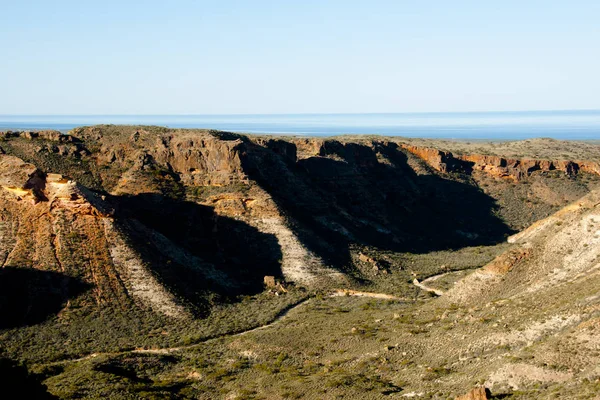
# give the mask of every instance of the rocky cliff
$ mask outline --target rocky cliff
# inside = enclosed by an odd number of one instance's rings
[[[203,351],[222,351],[211,368],[228,371],[240,354],[277,359],[283,350],[302,361],[299,372],[316,374],[312,390],[322,389],[322,375],[332,379],[329,366],[308,371],[306,360],[318,361],[331,348],[338,360],[338,348],[353,354],[348,363],[350,369],[381,362],[376,375],[406,376],[413,388],[450,386],[446,393],[461,393],[474,386],[473,375],[490,387],[519,386],[529,375],[595,377],[583,364],[594,358],[576,357],[568,362],[583,373],[559,372],[521,362],[513,380],[507,360],[529,343],[539,343],[547,333],[574,346],[570,339],[559,335],[561,329],[572,329],[582,341],[590,339],[578,324],[594,323],[598,262],[597,189],[600,185],[597,161],[560,161],[453,152],[382,137],[290,138],[247,136],[224,132],[131,126],[99,126],[74,129],[68,136],[57,132],[11,132],[0,135],[0,289],[1,337],[10,357],[49,363],[41,369],[53,379],[52,390],[84,396],[80,386],[95,387],[98,375],[110,380],[133,376],[131,391],[139,390],[141,381],[121,364],[152,371],[150,357],[159,355],[174,366],[168,376],[178,382],[198,376],[172,354],[193,345],[195,357],[204,357]],[[255,327],[283,320],[287,310],[317,293],[348,295],[326,297],[281,327],[261,343],[249,349],[243,348]],[[421,291],[431,284],[486,264],[450,288]],[[321,313],[328,328],[307,336],[305,320]],[[391,300],[373,314],[370,303],[352,304],[354,295]],[[91,370],[62,369],[62,359],[71,355],[71,363],[85,363]],[[379,387],[370,368],[359,373],[364,385]],[[299,341],[318,341],[320,352],[299,351]],[[216,339],[234,341],[225,346],[199,346],[200,341]],[[203,374],[203,381],[222,384],[220,372]],[[550,365],[562,357],[550,348],[543,359]],[[262,369],[241,367],[242,373],[261,374]],[[339,301],[340,307],[320,309],[329,301]],[[354,362],[367,354],[377,354],[366,363]],[[153,372],[142,386],[156,385]],[[342,391],[338,375],[330,386]],[[272,343],[276,353],[263,353]],[[428,293],[443,294],[435,302]],[[96,361],[92,353],[104,352]],[[250,333],[239,340],[239,331]],[[63,384],[72,377],[73,387]]]
[[[476,171],[519,182],[536,171],[559,171],[572,177],[580,173],[597,174],[598,163],[575,161],[514,160],[496,156],[456,155],[446,151],[397,143],[385,138],[348,140],[251,137],[223,132],[175,130],[153,127],[96,126],[76,129],[66,136],[58,132],[4,132],[0,162],[0,185],[3,189],[5,266],[25,266],[66,273],[92,286],[94,301],[130,302],[171,315],[183,315],[206,308],[205,295],[214,291],[225,294],[260,292],[264,274],[309,286],[362,277],[355,253],[360,247],[397,252],[420,252],[501,242],[510,231],[514,208],[497,204],[493,191],[481,191],[469,175]],[[573,196],[586,189],[584,184],[564,181]],[[552,187],[540,188],[542,183],[530,186],[534,193],[557,193]],[[534,208],[551,211],[559,204],[535,203]],[[517,207],[517,215],[535,219],[536,213]],[[180,276],[194,277],[194,284],[182,283]]]
[[[468,154],[455,155],[451,152],[404,144],[402,147],[422,159],[434,169],[441,172],[450,172],[469,173],[475,170],[484,172],[494,177],[511,179],[515,181],[523,180],[535,172],[559,171],[569,176],[573,176],[581,172],[600,175],[600,163],[592,161],[550,160],[522,159],[507,158],[490,155]]]
[[[598,163],[577,161],[514,160],[497,156],[455,155],[451,152],[403,144],[385,138],[349,140],[251,137],[223,132],[176,130],[154,127],[97,126],[74,129],[68,136],[57,132],[4,132],[0,173],[7,226],[5,244],[7,261],[30,259],[26,265],[54,269],[71,265],[71,274],[94,286],[94,299],[128,299],[159,308],[166,314],[186,314],[175,309],[206,307],[204,297],[208,292],[233,293],[260,291],[264,274],[309,286],[330,281],[344,282],[347,277],[363,279],[354,253],[361,247],[397,252],[420,252],[501,242],[513,230],[513,220],[531,221],[547,215],[563,203],[555,198],[585,194],[586,184],[575,181],[562,180],[563,193],[541,180],[534,185],[511,188],[492,183],[492,190],[481,191],[480,182],[471,178],[473,170],[519,182],[536,171],[559,171],[572,177],[580,173],[598,174]],[[524,207],[494,195],[520,191],[541,200]],[[200,277],[194,285],[182,284],[177,274]]]

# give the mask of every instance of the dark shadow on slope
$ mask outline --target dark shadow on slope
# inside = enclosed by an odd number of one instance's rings
[[[116,204],[116,218],[161,282],[171,289],[179,298],[192,305],[199,315],[206,315],[212,303],[232,300],[234,296],[256,294],[263,290],[263,279],[266,274],[281,277],[280,259],[283,255],[275,235],[263,233],[244,222],[216,214],[212,208],[192,202],[177,200],[160,194],[146,193],[136,195],[120,196],[112,199]]]
[[[303,243],[335,267],[348,270],[350,263],[350,246],[365,245],[392,251],[422,253],[445,249],[456,249],[469,246],[494,244],[504,240],[511,231],[494,213],[496,206],[495,201],[476,187],[458,179],[447,179],[437,174],[419,175],[409,166],[407,156],[395,143],[373,142],[369,145],[326,141],[319,149],[320,155],[296,161],[296,148],[294,144],[278,140],[264,141],[262,147],[245,138],[245,150],[241,156],[245,172],[269,192],[282,211],[293,219],[296,232]]]
[[[91,286],[79,280],[60,273],[24,268],[5,267],[0,269],[0,329],[5,329],[37,324],[60,312],[68,300],[77,296],[88,290]]]
[[[123,378],[131,383],[143,383],[142,387],[146,390],[151,389],[154,382],[151,377],[173,367],[180,360],[172,355],[139,354],[137,355],[129,355],[122,357],[113,358],[97,363],[93,367],[94,371],[100,372]]]
[[[47,388],[36,376],[29,373],[26,367],[14,361],[7,358],[0,358],[0,382],[3,398],[11,399],[49,400],[58,398],[47,392]]]

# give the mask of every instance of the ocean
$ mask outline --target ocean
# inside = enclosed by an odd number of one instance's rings
[[[30,115],[0,115],[0,130],[29,130],[52,129],[66,132],[75,127],[86,125],[109,124],[159,125],[174,128],[205,128],[244,133],[313,136],[330,136],[346,134],[376,134],[380,135],[425,138],[488,140],[517,140],[541,137],[568,140],[600,140],[600,110],[584,110],[576,111],[475,112],[433,113],[329,114],[216,115],[70,115],[52,116]]]

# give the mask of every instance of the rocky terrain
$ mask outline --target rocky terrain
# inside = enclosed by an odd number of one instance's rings
[[[67,135],[51,131],[2,133],[0,144],[0,277],[0,345],[8,366],[16,361],[58,398],[383,398],[451,398],[465,394],[474,398],[592,398],[600,391],[599,345],[596,339],[600,261],[600,152],[597,144],[548,141],[504,143],[441,143],[385,137],[289,138],[246,136],[226,132],[110,125],[76,128]],[[577,157],[565,158],[553,146]]]

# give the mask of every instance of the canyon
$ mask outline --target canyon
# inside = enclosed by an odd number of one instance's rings
[[[593,145],[570,143],[563,145],[582,157],[564,160],[558,152],[539,159],[534,153],[519,157],[505,149],[522,144],[476,144],[481,153],[469,153],[465,143],[446,143],[442,146],[413,139],[369,136],[322,138],[256,136],[206,130],[181,130],[158,127],[105,125],[77,128],[69,132],[4,132],[0,134],[0,287],[1,339],[2,356],[21,362],[59,398],[106,397],[117,384],[122,398],[335,398],[339,396],[445,398],[471,392],[503,398],[544,398],[595,393],[600,375],[592,366],[597,360],[598,278],[600,161]],[[557,144],[544,140],[534,143],[543,150]]]

